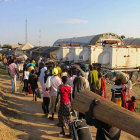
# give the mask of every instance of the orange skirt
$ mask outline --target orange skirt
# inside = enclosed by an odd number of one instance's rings
[[[120,98],[116,98],[112,101],[117,104],[121,107],[122,105],[122,101],[121,96]]]

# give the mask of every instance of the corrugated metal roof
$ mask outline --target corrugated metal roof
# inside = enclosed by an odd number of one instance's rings
[[[111,45],[113,46],[109,46],[112,47],[125,48],[140,48],[140,46],[134,45]]]
[[[127,45],[133,45],[140,46],[140,38],[129,38],[124,40],[126,46]]]
[[[53,45],[53,47],[58,46],[61,44],[65,43],[66,44],[79,44],[79,45],[84,47],[90,45],[96,45],[100,43],[101,44],[102,39],[113,39],[114,36],[116,38],[114,39],[119,39],[121,44],[123,45],[124,43],[121,37],[116,34],[112,33],[102,33],[104,34],[92,35],[93,36],[78,37],[73,38],[61,39],[57,40]]]
[[[70,44],[78,44],[82,46],[86,46],[89,45],[90,42],[94,36],[94,35],[90,36],[78,37],[71,38],[61,39],[60,39],[56,41],[53,45],[54,47],[57,46],[58,46],[63,43]]]

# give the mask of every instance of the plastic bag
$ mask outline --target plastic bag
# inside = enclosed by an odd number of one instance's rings
[[[33,94],[32,88],[29,86],[28,90],[29,94]]]
[[[39,98],[41,98],[41,94],[39,89],[36,89],[36,96]]]

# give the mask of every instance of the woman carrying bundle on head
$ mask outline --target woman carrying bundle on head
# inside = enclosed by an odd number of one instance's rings
[[[127,108],[126,101],[126,88],[122,83],[121,79],[117,79],[115,82],[115,83],[112,88],[111,90],[112,92],[112,100],[111,98],[112,101],[120,106],[125,107],[123,108]]]

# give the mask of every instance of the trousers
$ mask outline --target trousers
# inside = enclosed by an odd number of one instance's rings
[[[48,114],[49,113],[49,109],[50,99],[49,97],[43,97],[42,109],[43,109],[44,114]]]
[[[11,82],[12,88],[12,92],[15,92],[16,90],[16,75],[11,75]]]

